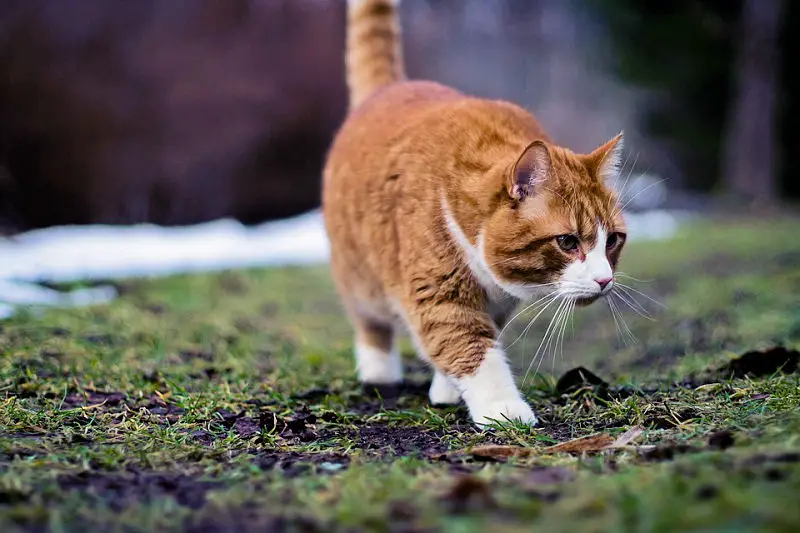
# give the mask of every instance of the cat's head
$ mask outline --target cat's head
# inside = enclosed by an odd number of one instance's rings
[[[623,141],[621,133],[589,154],[578,154],[542,141],[536,141],[526,147],[513,166],[506,171],[504,198],[485,225],[477,243],[483,265],[497,284],[507,292],[523,299],[529,299],[547,289],[556,289],[563,295],[581,304],[588,304],[610,292],[614,284],[614,273],[626,240],[626,228],[620,203],[612,185],[620,170]]]

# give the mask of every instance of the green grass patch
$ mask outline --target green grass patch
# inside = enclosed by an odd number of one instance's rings
[[[794,503],[800,487],[800,375],[789,367],[754,375],[726,372],[725,367],[747,351],[800,346],[800,220],[726,220],[691,224],[670,241],[629,244],[621,266],[646,319],[627,309],[622,326],[602,302],[576,312],[561,344],[532,359],[552,315],[544,314],[510,350],[521,377],[531,365],[523,386],[543,423],[535,428],[507,425],[487,434],[474,430],[463,407],[431,408],[426,397],[428,371],[408,353],[408,383],[395,395],[361,390],[354,377],[351,332],[338,303],[327,268],[283,268],[121,282],[122,297],[105,307],[24,313],[0,324],[0,531],[497,531],[793,531],[800,528],[800,508]],[[635,425],[645,430],[632,447],[575,455],[548,453],[547,446],[598,433],[618,436]],[[488,444],[514,445],[535,450],[525,457],[486,461],[470,452],[473,447]],[[565,388],[557,378],[577,365],[590,369],[606,383]],[[509,344],[523,332],[533,314],[524,312],[503,335]]]

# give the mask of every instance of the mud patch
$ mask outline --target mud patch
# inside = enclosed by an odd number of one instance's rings
[[[205,506],[207,492],[219,486],[219,483],[202,481],[180,474],[134,471],[122,473],[110,473],[84,472],[73,475],[63,475],[58,478],[59,487],[65,491],[78,491],[90,494],[108,505],[111,509],[119,511],[135,504],[152,501],[168,497],[174,499],[179,505],[195,509]]]
[[[354,437],[355,443],[358,448],[379,456],[395,456],[418,455],[424,457],[438,456],[448,451],[449,447],[446,440],[447,432],[440,430],[427,430],[411,427],[396,427],[380,424],[362,426],[356,430]],[[458,427],[454,425],[453,430],[457,431]]]
[[[732,378],[753,377],[766,377],[778,372],[791,373],[797,372],[800,361],[800,352],[779,346],[761,351],[751,351],[744,354],[719,369],[718,374]]]
[[[320,474],[336,472],[347,468],[350,463],[350,458],[344,454],[326,453],[320,453],[306,454],[292,451],[274,450],[266,450],[254,456],[253,461],[258,467],[265,471],[274,470],[281,472],[285,477],[295,477],[315,469]]]
[[[685,443],[666,443],[657,445],[655,448],[644,451],[640,454],[641,458],[648,462],[657,462],[670,461],[674,460],[677,456],[701,451],[702,449]]]
[[[317,440],[320,436],[315,426],[317,417],[306,408],[296,411],[293,415],[281,417],[269,410],[263,410],[256,416],[247,416],[245,410],[235,413],[225,410],[216,411],[214,421],[219,423],[227,430],[232,430],[239,436],[243,438],[250,438],[260,433],[274,433],[284,438],[293,439],[305,442]]]
[[[216,509],[213,516],[191,516],[184,524],[182,530],[186,533],[265,533],[315,533],[329,531],[323,525],[307,517],[292,517],[276,516],[264,509],[254,505],[237,508],[227,509]]]
[[[708,440],[708,445],[710,449],[725,450],[731,447],[735,444],[735,439],[733,433],[728,430],[723,430],[713,433]]]
[[[350,412],[367,415],[378,413],[382,410],[391,410],[413,405],[422,402],[427,402],[430,385],[430,380],[418,380],[414,381],[406,381],[399,385],[381,385],[365,384],[361,386],[361,395],[347,407]]]
[[[68,394],[64,399],[61,406],[61,410],[69,410],[84,407],[104,407],[103,411],[118,411],[124,408],[126,396],[123,392],[109,392],[88,390],[82,393],[76,393]]]

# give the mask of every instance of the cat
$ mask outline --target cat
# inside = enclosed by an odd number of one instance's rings
[[[555,144],[530,112],[510,102],[475,98],[435,82],[406,80],[403,63],[397,0],[348,0],[346,74],[350,95],[350,112],[332,141],[324,169],[322,202],[325,226],[331,247],[331,268],[339,296],[355,331],[355,353],[357,377],[363,384],[400,384],[404,374],[395,336],[406,328],[420,357],[434,369],[429,398],[433,405],[465,403],[475,424],[482,428],[507,420],[535,426],[537,418],[518,388],[498,336],[519,302],[538,298],[559,298],[584,306],[608,294],[614,284],[614,272],[627,236],[619,200],[610,182],[620,172],[623,132],[587,154],[578,154]]]

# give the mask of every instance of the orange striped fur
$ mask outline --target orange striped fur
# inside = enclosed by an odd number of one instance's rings
[[[347,82],[350,93],[350,108],[355,108],[377,89],[381,87],[405,78],[400,37],[400,29],[396,15],[397,1],[356,0],[348,2],[348,21],[346,63]]]

